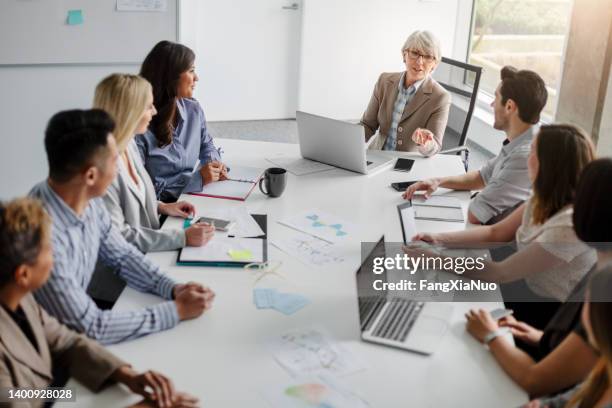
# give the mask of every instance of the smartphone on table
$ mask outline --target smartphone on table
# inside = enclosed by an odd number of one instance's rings
[[[214,226],[216,230],[224,232],[229,230],[234,224],[234,222],[227,220],[220,219],[209,217],[201,217],[197,219],[196,223],[205,223]]]
[[[395,189],[397,191],[403,192],[404,191],[411,185],[417,182],[418,181],[407,181],[405,182],[397,182],[391,183],[391,187]]]
[[[394,169],[395,171],[399,171],[408,172],[410,171],[414,163],[414,160],[402,158],[398,158],[395,164]]]

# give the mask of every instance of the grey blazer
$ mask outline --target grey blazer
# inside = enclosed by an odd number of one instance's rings
[[[125,239],[143,252],[174,250],[185,246],[185,234],[183,230],[160,230],[159,215],[157,209],[158,203],[155,191],[149,175],[143,165],[136,145],[133,140],[128,145],[134,168],[144,183],[146,199],[144,203],[129,181],[129,174],[126,167],[120,164],[117,177],[109,187],[104,197],[104,201],[109,212],[113,223],[121,232]]]

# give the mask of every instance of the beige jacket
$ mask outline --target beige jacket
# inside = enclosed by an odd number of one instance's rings
[[[40,389],[47,387],[52,381],[52,367],[57,365],[67,368],[70,375],[92,390],[97,391],[116,369],[127,364],[112,354],[96,342],[71,330],[46,313],[36,302],[30,294],[21,301],[21,306],[28,320],[40,351],[36,350],[20,328],[4,308],[0,306],[0,387],[18,388],[22,387]],[[43,401],[29,403],[0,404],[2,406],[43,406]]]
[[[451,99],[450,94],[429,75],[421,85],[411,101],[406,105],[397,128],[397,151],[418,151],[417,146],[411,139],[413,132],[418,128],[426,128],[432,132],[437,146],[430,154],[435,154],[441,149],[442,141],[447,123]],[[361,124],[365,127],[366,141],[379,130],[380,135],[369,147],[375,149],[383,149],[392,121],[392,114],[398,93],[398,87],[402,72],[396,73],[382,73],[375,86],[373,94],[361,120]]]

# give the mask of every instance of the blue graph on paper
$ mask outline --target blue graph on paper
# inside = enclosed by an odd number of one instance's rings
[[[305,217],[311,221],[312,221],[311,226],[317,228],[327,227],[334,230],[335,235],[339,237],[348,235],[348,233],[343,229],[343,225],[338,223],[334,224],[327,224],[321,221],[319,215],[315,214],[310,214]]]

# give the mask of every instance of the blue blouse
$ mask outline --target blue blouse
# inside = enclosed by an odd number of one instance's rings
[[[141,135],[137,135],[135,140],[144,164],[152,180],[158,197],[165,191],[177,197],[182,193],[202,191],[203,181],[199,169],[202,165],[215,160],[221,161],[221,151],[214,146],[213,139],[208,130],[205,115],[199,103],[195,99],[179,98],[177,104],[178,122],[172,134],[172,143],[163,147],[159,147],[157,140],[150,129]],[[200,164],[194,173],[194,168],[199,159]]]

